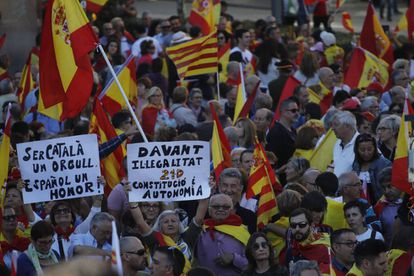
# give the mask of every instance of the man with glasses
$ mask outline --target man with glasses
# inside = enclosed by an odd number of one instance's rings
[[[164,247],[158,247],[154,252],[152,258],[152,262],[150,266],[152,276],[181,276],[184,269],[185,264],[185,260],[184,256],[178,248],[172,247],[162,246]]]
[[[136,276],[138,272],[138,275],[149,275],[144,272],[139,272],[138,271],[145,270],[147,265],[147,258],[145,249],[141,241],[137,237],[129,236],[120,238],[120,249],[123,268],[123,272],[125,276]]]
[[[248,263],[245,253],[245,247],[250,235],[243,223],[242,219],[238,215],[232,214],[233,204],[232,200],[228,195],[222,194],[217,194],[210,197],[209,208],[209,214],[211,218],[205,220],[206,231],[202,232],[199,238],[196,246],[195,255],[200,266],[207,267],[218,275],[239,275],[244,270]]]

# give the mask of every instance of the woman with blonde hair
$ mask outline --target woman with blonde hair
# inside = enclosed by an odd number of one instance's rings
[[[235,127],[236,127],[239,139],[239,146],[243,147],[247,149],[250,149],[254,147],[254,145],[256,134],[256,128],[254,124],[250,119],[246,118],[239,118],[236,122]]]

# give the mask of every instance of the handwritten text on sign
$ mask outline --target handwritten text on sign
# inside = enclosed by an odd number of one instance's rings
[[[209,157],[210,150],[208,142],[196,141],[184,141],[180,142],[158,142],[150,143],[128,144],[127,148],[128,178],[132,185],[132,190],[129,196],[131,202],[146,201],[152,201],[189,200],[207,198],[210,194],[210,190],[208,182],[209,174]]]
[[[23,195],[24,203],[29,203],[83,197],[95,195],[103,193],[103,187],[98,186],[96,178],[100,175],[99,154],[96,134],[89,135],[82,135],[18,144],[17,146],[18,159],[23,181],[24,179],[28,185],[23,191]]]

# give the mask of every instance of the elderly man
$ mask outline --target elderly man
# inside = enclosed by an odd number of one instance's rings
[[[263,133],[265,135],[267,134],[271,123],[272,122],[273,114],[269,109],[265,108],[261,108],[256,111],[255,115],[253,120],[256,127],[257,132]]]
[[[147,265],[146,251],[141,241],[137,237],[131,236],[123,237],[119,241],[120,243],[120,248],[123,270],[124,276],[136,276],[138,271],[144,270]],[[143,275],[141,272],[140,276]]]
[[[233,204],[232,200],[228,195],[222,194],[216,194],[210,198],[209,211],[210,219],[204,220],[207,230],[201,234],[196,246],[196,256],[198,260],[198,265],[207,267],[218,275],[240,275],[248,263],[245,253],[245,247],[250,235],[247,230],[242,224],[242,220],[239,216],[232,214]]]
[[[341,111],[336,114],[332,123],[332,129],[338,139],[334,145],[333,156],[333,160],[334,172],[337,177],[346,172],[352,171],[352,165],[355,159],[354,146],[356,138],[359,134],[357,131],[356,119],[354,115],[348,111]]]
[[[72,245],[70,247],[68,251],[74,255],[83,255],[111,257],[111,250],[112,248],[110,243],[112,235],[112,222],[115,218],[113,216],[105,212],[101,212],[94,215],[91,221],[90,226],[90,230],[85,234],[77,234],[73,235]]]
[[[388,264],[387,259],[387,248],[384,242],[380,240],[368,239],[358,244],[355,249],[354,252],[355,263],[351,269],[346,275],[353,276],[361,275],[368,276],[381,276],[386,273]]]

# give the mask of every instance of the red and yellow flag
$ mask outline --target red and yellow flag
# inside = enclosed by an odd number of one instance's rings
[[[189,16],[188,21],[191,25],[195,26],[199,26],[203,35],[207,35],[214,31],[215,28],[218,24],[219,19],[221,11],[221,0],[194,0],[192,4],[192,9]]]
[[[118,79],[126,94],[128,98],[131,105],[135,105],[137,101],[137,90],[136,67],[134,57],[130,56],[118,71],[117,74]],[[126,107],[126,103],[116,83],[113,78],[108,82],[108,83],[101,93],[97,98],[102,101],[106,111],[112,116],[117,112]]]
[[[86,0],[86,10],[87,12],[98,13],[106,3],[109,0]]]
[[[224,169],[232,166],[231,155],[230,157],[231,147],[223,130],[220,122],[212,103],[210,103],[210,109],[212,114],[213,122],[214,122],[213,129],[211,144],[212,156],[213,164],[216,180],[218,180],[221,173]]]
[[[42,33],[40,52],[40,89],[39,112],[48,113],[47,109],[52,108],[57,108],[57,112],[49,113],[54,119],[63,120],[67,118],[71,118],[79,114],[86,104],[92,90],[93,80],[93,73],[89,53],[95,49],[97,43],[97,39],[81,6],[78,1],[51,0],[47,3]],[[60,105],[60,109],[56,107]]]
[[[403,30],[407,30],[409,40],[411,41],[413,40],[414,26],[414,0],[411,0],[410,3],[409,7],[406,11],[404,15],[402,15],[400,20],[397,25],[394,32],[398,32]]]
[[[364,21],[360,36],[360,46],[365,49],[372,53],[376,56],[386,61],[390,65],[394,62],[393,51],[390,39],[388,37],[384,31],[372,5],[373,4],[368,4],[367,12]]]
[[[27,94],[36,87],[36,84],[33,78],[31,71],[31,66],[32,54],[31,52],[22,71],[21,76],[20,82],[18,86],[17,95],[20,103],[23,108]]]
[[[359,47],[355,48],[347,71],[345,75],[344,83],[353,88],[362,88],[367,87],[371,82],[375,81],[379,83],[384,87],[387,85],[389,73],[388,72],[388,65],[385,61],[381,59],[369,52]]]
[[[124,156],[125,158],[126,152],[121,144],[117,149],[108,156],[101,160],[101,171],[103,175],[108,183],[105,187],[110,186],[107,188],[113,189],[121,180],[121,178],[125,176],[125,172],[122,163]],[[104,143],[117,136],[117,134],[102,106],[102,103],[98,100],[96,100],[90,122],[90,128],[89,132],[97,134],[99,144]]]
[[[247,100],[246,91],[245,92],[244,74],[241,63],[239,63],[239,73],[236,81],[237,85],[237,94],[235,106],[235,110],[233,120],[233,124],[235,124]]]
[[[8,107],[7,116],[6,114],[4,133],[2,139],[0,147],[0,191],[4,191],[2,190],[4,186],[4,185],[8,178],[9,160],[11,143],[10,145],[11,127],[11,119],[10,112],[11,104],[9,104]]]
[[[220,82],[224,82],[224,84],[227,80],[227,66],[229,62],[230,53],[231,47],[230,41],[229,41],[218,50],[218,61],[220,65],[221,63],[221,71],[219,75]]]
[[[217,32],[215,31],[206,36],[192,40],[191,41],[167,48],[166,52],[175,65],[180,79],[184,79],[186,77],[203,74],[213,73],[217,72],[218,59],[217,52]]]
[[[352,33],[354,33],[354,30],[350,14],[347,12],[343,12],[342,15],[342,24],[344,28]]]
[[[286,82],[280,96],[276,110],[274,111],[274,115],[272,125],[273,125],[275,121],[277,121],[280,117],[280,106],[282,102],[292,96],[293,96],[293,92],[296,87],[302,83],[292,76],[289,76],[289,77]]]

